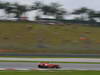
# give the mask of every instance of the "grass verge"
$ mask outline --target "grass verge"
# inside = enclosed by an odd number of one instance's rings
[[[56,25],[51,25],[35,24],[32,22],[8,22],[4,21],[6,22],[0,22],[0,46],[1,52],[5,52],[5,51],[9,52],[9,50],[16,50],[11,52],[20,53],[67,53],[80,54],[84,53],[85,54],[100,54],[100,28],[98,27],[94,27],[79,25],[73,24],[71,25],[67,24],[62,26]],[[87,40],[80,40],[81,36],[82,38],[83,36],[87,38],[89,39]]]
[[[0,71],[0,75],[94,75],[97,74],[95,75],[100,75],[100,71],[74,71],[70,70],[68,71]]]

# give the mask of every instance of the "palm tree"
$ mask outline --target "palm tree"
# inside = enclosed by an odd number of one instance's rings
[[[74,14],[82,14],[87,13],[89,9],[85,7],[81,7],[83,8],[80,8],[76,10],[73,12],[71,13]]]
[[[4,3],[4,9],[6,13],[7,15],[8,13],[8,19],[10,17],[9,14],[14,12],[12,10],[14,9],[12,5],[8,2],[6,3]]]
[[[89,21],[93,21],[96,22],[95,17],[96,19],[96,11],[92,10],[91,9],[89,13],[88,11],[88,15]]]
[[[16,3],[14,5],[15,7],[13,13],[15,13],[17,15],[14,17],[19,18],[21,17],[21,15],[26,14],[24,13],[28,11],[27,6],[23,5],[20,5]]]
[[[41,10],[44,14],[45,15],[50,15],[55,17],[55,19],[63,19],[63,17],[66,13],[65,9],[62,8],[60,4],[56,3],[52,3],[49,5],[44,5]]]
[[[81,7],[83,8],[80,8],[76,10],[73,12],[71,13],[73,14],[82,16],[80,18],[80,20],[86,20],[88,16],[88,12],[91,10],[85,7]]]
[[[58,3],[52,3],[49,5],[51,9],[50,8],[50,13],[53,15],[57,15],[59,13],[62,6],[63,5],[61,5]]]
[[[16,5],[16,11],[17,9],[16,13],[16,17],[19,18],[20,18],[20,17],[23,13],[24,11],[25,13],[25,7],[20,5]]]
[[[42,11],[44,15],[50,15],[52,10],[52,9],[49,5],[45,5],[41,8],[41,12]]]
[[[95,19],[99,19],[99,23],[100,21],[100,11],[94,13],[90,16]]]
[[[4,3],[0,1],[0,9],[4,9],[5,7],[5,3]]]
[[[31,8],[32,10],[36,10],[41,9],[44,5],[41,1],[38,1],[34,2]]]
[[[63,20],[65,15],[66,15],[67,11],[66,13],[65,9],[62,8],[61,10],[60,8],[56,15],[56,19],[59,20]]]
[[[58,3],[52,3],[48,5],[44,4],[40,1],[35,1],[37,2],[34,2],[33,6],[32,4],[31,10],[38,10],[39,12],[37,13],[42,12],[43,12],[43,16],[44,15],[54,16],[55,18],[56,19],[61,18],[62,19],[66,12],[65,9],[64,9],[61,7],[63,6]],[[36,16],[38,16],[37,14]]]

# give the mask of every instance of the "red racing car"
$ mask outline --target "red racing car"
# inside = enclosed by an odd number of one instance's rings
[[[41,68],[60,68],[60,66],[56,64],[43,63],[38,64],[38,67]]]

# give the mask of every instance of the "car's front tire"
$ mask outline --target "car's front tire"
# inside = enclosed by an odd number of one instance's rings
[[[57,69],[61,67],[57,66],[54,68],[58,68]]]

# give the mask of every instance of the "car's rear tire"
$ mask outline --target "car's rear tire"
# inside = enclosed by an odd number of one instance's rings
[[[48,66],[44,66],[38,65],[38,68],[48,68]]]
[[[38,65],[38,68],[44,68],[42,66]]]

